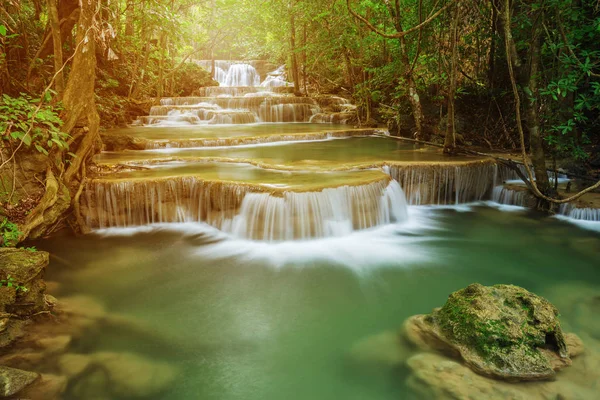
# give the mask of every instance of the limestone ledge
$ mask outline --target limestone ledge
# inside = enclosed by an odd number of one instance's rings
[[[318,132],[306,132],[279,134],[244,136],[217,138],[194,138],[152,139],[134,135],[127,135],[122,133],[116,134],[106,133],[102,135],[103,142],[106,151],[141,150],[154,149],[170,147],[180,148],[195,147],[235,146],[244,145],[268,143],[291,141],[322,140],[332,138],[338,138],[360,136],[366,136],[383,133],[383,129],[357,129],[337,130],[325,130]]]

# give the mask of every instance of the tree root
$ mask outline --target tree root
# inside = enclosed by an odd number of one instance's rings
[[[61,215],[69,208],[70,202],[70,196],[66,187],[60,182],[56,178],[50,166],[48,166],[46,174],[45,193],[38,204],[27,217],[25,223],[19,227],[20,232],[19,241],[29,238],[36,238],[42,235],[44,230],[55,223]]]

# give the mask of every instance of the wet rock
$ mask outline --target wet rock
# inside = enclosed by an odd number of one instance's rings
[[[582,340],[576,335],[572,333],[566,333],[565,336],[565,342],[566,342],[570,357],[573,358],[583,354],[584,350],[584,345]]]
[[[106,371],[99,368],[97,368],[74,383],[69,391],[72,398],[92,400],[111,400],[112,398],[109,389],[110,385]]]
[[[26,290],[9,287],[3,285],[0,289],[0,313],[8,313],[17,315],[21,317],[26,317],[39,312],[47,310],[46,304],[44,300],[45,285],[43,279],[43,275],[46,267],[49,261],[49,257],[48,253],[39,251],[35,252],[13,248],[0,248],[0,280],[6,280],[10,277],[14,283],[20,287],[24,287]]]
[[[170,388],[177,376],[177,370],[168,363],[155,361],[131,353],[101,352],[89,355],[89,363],[85,370],[90,371],[78,380],[73,389],[73,394],[81,398],[92,399],[115,398],[142,398],[154,396]],[[87,362],[82,359],[76,360],[72,358],[66,363],[82,363]]]
[[[19,392],[35,381],[40,375],[36,373],[2,366],[0,366],[0,397],[6,397],[11,396]]]
[[[68,332],[75,337],[79,337],[85,333],[97,328],[100,322],[106,318],[107,314],[106,310],[103,305],[92,297],[86,296],[74,296],[70,297],[62,297],[55,308],[58,318]]]
[[[72,338],[68,335],[58,335],[60,336],[49,337],[45,337],[38,339],[35,343],[36,347],[43,349],[45,353],[50,354],[64,353],[70,345]]]
[[[42,365],[44,360],[45,360],[45,356],[42,352],[31,349],[21,349],[18,351],[13,351],[5,355],[0,358],[0,364],[9,366],[15,368],[26,370],[33,369],[37,366]]]
[[[40,379],[35,382],[19,393],[19,397],[22,399],[33,399],[56,400],[60,400],[67,387],[68,382],[66,377],[48,374],[42,374]]]
[[[517,384],[494,380],[480,375],[461,363],[438,354],[428,353],[419,353],[406,361],[411,373],[407,381],[407,385],[418,394],[420,398],[442,400],[471,400],[475,399],[498,400],[547,400],[570,399],[591,400],[597,398],[596,382],[581,383],[568,379],[563,379],[562,374],[559,380],[548,382],[525,382]],[[575,367],[565,371],[574,372]]]
[[[58,368],[62,375],[66,375],[70,380],[79,376],[90,366],[92,362],[92,358],[90,356],[81,354],[65,354],[57,361]]]
[[[434,349],[449,355],[462,358],[469,367],[480,374],[506,380],[536,380],[551,379],[555,377],[555,371],[571,364],[566,341],[559,322],[557,309],[545,299],[516,286],[510,285],[498,285],[486,287],[476,283],[451,294],[446,304],[429,315],[420,315],[410,318],[406,327],[407,336],[417,347]]]
[[[106,352],[96,354],[94,360],[103,366],[108,372],[109,377],[113,393],[119,396],[144,397],[155,395],[167,389],[174,381],[177,374],[175,368],[166,363],[152,361],[131,353],[112,353]]]

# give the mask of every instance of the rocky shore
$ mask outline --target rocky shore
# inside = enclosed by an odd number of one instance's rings
[[[89,297],[83,296],[60,297],[60,302],[52,295],[60,292],[59,284],[43,282],[44,272],[48,264],[48,253],[18,249],[0,248],[0,278],[4,283],[0,288],[0,398],[15,398],[52,400],[65,398],[98,399],[139,399],[150,398],[168,390],[175,382],[179,374],[178,370],[167,362],[160,360],[152,360],[133,352],[111,351],[86,352],[86,346],[81,345],[82,341],[108,326],[123,334],[152,335],[140,323],[129,318],[109,313],[102,304]]]

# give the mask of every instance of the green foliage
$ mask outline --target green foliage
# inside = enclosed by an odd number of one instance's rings
[[[5,286],[9,288],[14,288],[16,292],[22,291],[21,292],[23,293],[28,291],[28,289],[24,286],[17,283],[14,278],[11,277],[11,275],[8,275],[6,279],[0,280],[0,287]]]
[[[211,74],[196,64],[194,63],[187,62],[174,73],[174,85],[172,89],[173,94],[180,96],[187,96],[191,95],[201,87],[214,85],[218,84],[212,80]]]
[[[30,246],[32,247],[28,247],[24,248],[24,250],[32,252],[37,252],[37,248],[34,246]]]
[[[58,108],[47,104],[52,99],[48,91],[39,110],[38,108],[41,99],[34,99],[25,94],[15,98],[5,94],[0,99],[0,133],[2,141],[1,147],[13,147],[23,144],[28,148],[32,148],[43,154],[48,155],[51,150],[55,148],[62,151],[68,149],[68,135],[60,130],[62,122],[57,113]]]
[[[0,223],[0,238],[2,239],[0,242],[0,247],[13,247],[18,243],[19,237],[21,234],[17,225],[9,221],[8,219],[4,218]]]

